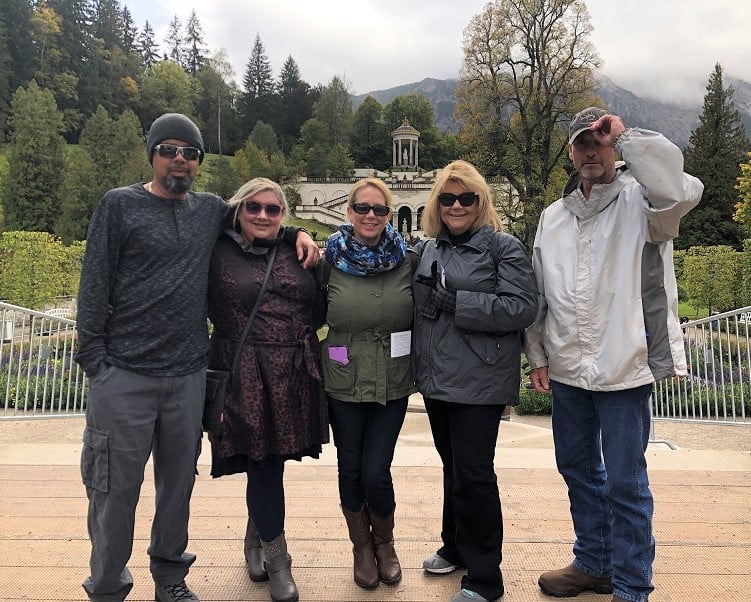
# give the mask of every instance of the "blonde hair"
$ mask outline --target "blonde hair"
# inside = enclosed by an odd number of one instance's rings
[[[427,237],[434,238],[440,233],[442,226],[438,197],[448,182],[456,182],[466,191],[475,192],[478,196],[478,215],[471,229],[476,229],[485,225],[491,225],[495,231],[503,231],[503,224],[494,207],[491,190],[485,179],[473,165],[463,160],[457,160],[450,163],[440,172],[432,189],[423,211],[422,220],[423,231]]]
[[[252,197],[261,192],[268,191],[272,192],[279,202],[283,209],[282,222],[285,220],[289,213],[289,207],[285,196],[279,184],[267,178],[261,177],[256,177],[243,184],[228,201],[229,206],[233,211],[233,224],[236,228],[238,224],[238,216],[242,202],[247,198]]]
[[[356,201],[357,194],[360,190],[369,186],[377,189],[383,195],[386,205],[391,209],[393,209],[394,204],[391,192],[386,184],[381,179],[375,178],[366,178],[358,181],[351,189],[348,196],[348,206],[351,207]]]

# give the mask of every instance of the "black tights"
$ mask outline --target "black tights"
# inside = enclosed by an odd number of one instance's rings
[[[284,460],[278,457],[271,457],[258,462],[249,462],[247,474],[246,500],[249,513],[253,518],[262,540],[268,542],[273,540],[281,534],[284,529],[285,511],[285,503],[283,483],[284,465]]]

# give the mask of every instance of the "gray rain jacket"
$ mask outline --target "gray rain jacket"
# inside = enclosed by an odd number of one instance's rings
[[[521,340],[523,331],[534,319],[537,308],[537,290],[530,260],[523,245],[513,236],[495,231],[489,226],[483,226],[474,233],[468,242],[454,247],[445,231],[423,245],[413,288],[416,309],[414,325],[415,364],[418,389],[425,397],[445,401],[468,404],[517,405],[519,392]],[[430,275],[432,262],[437,260],[445,272],[447,288],[457,290],[456,314],[441,312],[435,321],[424,317],[418,309],[428,301],[429,287],[416,282],[417,274]]]
[[[532,368],[548,366],[550,380],[593,391],[612,391],[638,387],[669,376],[686,374],[686,361],[677,312],[677,289],[673,265],[673,238],[677,236],[680,218],[699,202],[704,187],[698,179],[683,172],[683,159],[680,149],[659,133],[640,129],[627,129],[618,142],[627,169],[619,169],[612,183],[594,186],[588,200],[578,187],[548,207],[540,217],[533,250],[533,263],[540,295],[538,313],[534,324],[527,330],[525,352]]]

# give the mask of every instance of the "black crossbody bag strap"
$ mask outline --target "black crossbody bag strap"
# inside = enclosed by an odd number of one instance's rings
[[[267,287],[268,282],[275,258],[279,242],[278,240],[270,252],[264,278],[257,298],[236,348],[230,372],[230,384],[238,367],[240,356],[244,342],[248,334],[255,316],[259,308],[261,300]]]

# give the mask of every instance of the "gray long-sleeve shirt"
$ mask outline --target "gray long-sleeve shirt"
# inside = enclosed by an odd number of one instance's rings
[[[207,327],[207,282],[210,257],[229,207],[221,198],[212,194],[189,192],[185,200],[166,199],[152,195],[140,183],[108,191],[98,205],[89,227],[78,299],[78,347],[76,359],[90,377],[99,370],[103,362],[143,374],[158,376],[177,376],[191,373],[206,365],[208,344]]]

